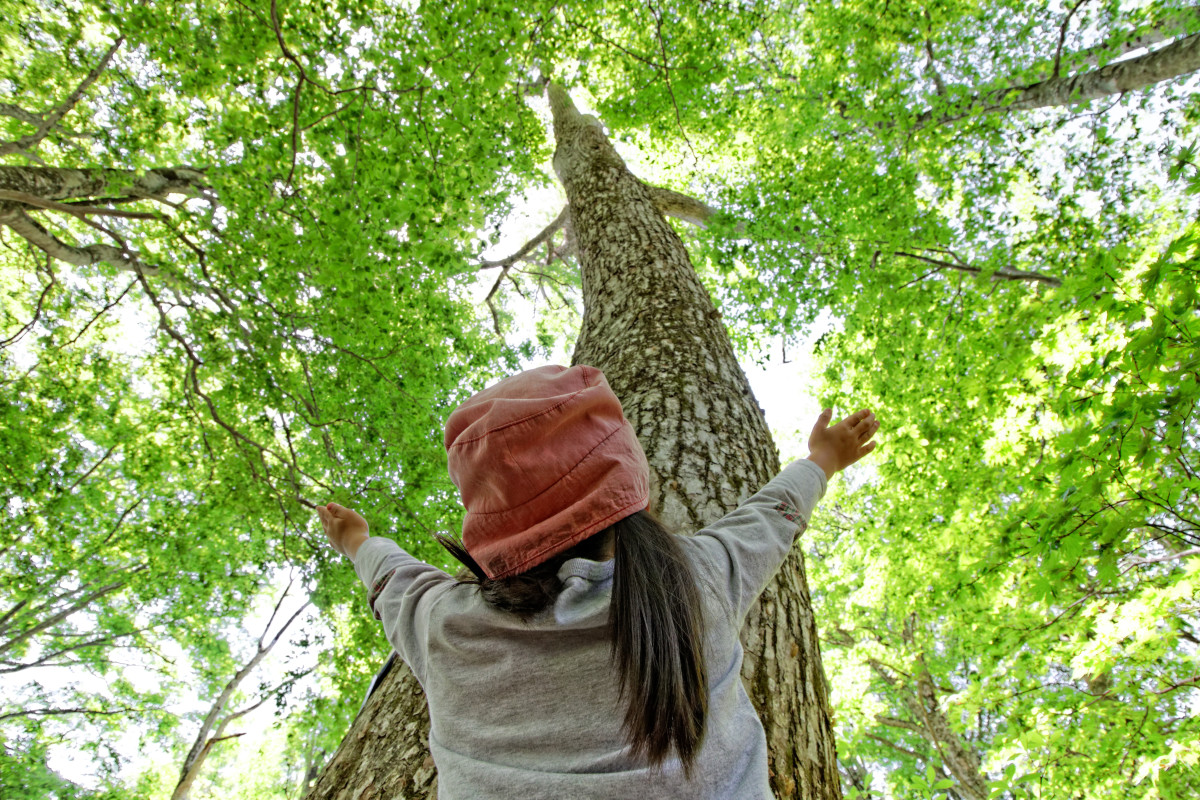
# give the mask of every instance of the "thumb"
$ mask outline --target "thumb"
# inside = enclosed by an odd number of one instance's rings
[[[833,414],[832,409],[828,408],[821,411],[811,431],[810,437],[816,436],[827,428]]]

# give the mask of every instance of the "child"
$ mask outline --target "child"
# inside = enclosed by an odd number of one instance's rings
[[[366,520],[334,502],[317,510],[332,547],[351,558],[390,643],[412,669],[427,695],[431,719],[429,745],[439,772],[439,798],[737,798],[770,798],[765,735],[739,677],[743,653],[738,636],[747,611],[782,563],[832,475],[871,452],[879,422],[862,410],[830,427],[831,411],[821,412],[809,440],[810,456],[789,466],[739,508],[693,536],[673,536],[647,511],[650,467],[604,376],[593,367],[544,367],[508,378],[475,395],[450,415],[445,436],[450,473],[466,508],[461,542],[439,538],[475,577],[462,581],[413,558],[388,539],[369,538]]]

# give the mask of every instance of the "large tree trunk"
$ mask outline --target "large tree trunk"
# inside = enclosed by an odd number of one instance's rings
[[[582,274],[585,314],[573,361],[603,369],[646,449],[652,471],[652,503],[664,520],[681,532],[691,532],[728,512],[774,474],[779,461],[768,430],[712,302],[698,280],[681,240],[656,209],[648,187],[630,174],[594,119],[579,115],[564,89],[549,87],[558,146],[554,164],[567,193]],[[841,797],[828,694],[802,558],[797,550],[750,616],[743,636],[746,653],[743,677],[763,721],[770,750],[771,783],[778,797],[832,800]],[[426,718],[417,726],[418,689],[406,669],[403,678],[389,676],[355,724],[309,798],[419,797],[434,787],[431,765],[426,759]]]
[[[410,800],[436,797],[436,773],[428,745],[429,720],[426,702],[419,685],[408,667],[396,658],[394,666],[383,679],[357,717],[328,764],[320,774],[305,800]]]
[[[681,240],[658,211],[649,188],[628,171],[594,119],[580,116],[561,87],[550,87],[557,144],[554,165],[567,193],[582,275],[585,314],[573,361],[597,366],[607,375],[647,453],[652,469],[652,504],[664,521],[681,532],[692,532],[726,514],[776,473],[779,461],[771,436],[715,308],[698,279]],[[841,796],[827,687],[802,557],[797,549],[750,615],[742,637],[746,655],[742,676],[766,729],[773,789],[780,798],[837,798]]]

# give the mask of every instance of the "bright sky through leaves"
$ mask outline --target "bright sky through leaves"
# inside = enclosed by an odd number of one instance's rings
[[[559,212],[540,77],[555,78],[600,119],[637,176],[681,196],[659,195],[742,356],[784,458],[798,455],[820,400],[873,407],[888,427],[872,467],[833,487],[803,542],[834,697],[842,787],[848,798],[1190,797],[1200,793],[1198,572],[1200,504],[1196,132],[1199,10],[1182,2],[770,2],[365,3],[0,0],[0,507],[0,670],[12,690],[0,707],[0,796],[82,798],[47,753],[69,748],[111,797],[169,797],[200,721],[162,708],[207,708],[239,666],[238,644],[281,570],[303,578],[332,634],[318,645],[320,699],[298,691],[282,701],[278,737],[254,787],[238,783],[249,741],[219,742],[194,796],[296,797],[304,765],[335,746],[384,648],[352,576],[319,541],[307,503],[326,498],[352,503],[421,557],[439,559],[427,532],[455,527],[459,513],[444,468],[439,428],[452,405],[501,374],[569,352],[578,323],[578,271],[562,231],[535,259],[514,262],[488,306],[497,266]],[[144,774],[129,764],[140,747],[166,754]],[[142,661],[162,671],[163,685],[137,679]]]

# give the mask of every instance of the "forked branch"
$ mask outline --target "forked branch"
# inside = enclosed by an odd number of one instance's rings
[[[22,153],[37,146],[62,120],[74,107],[105,70],[124,42],[124,36],[119,36],[97,65],[93,67],[76,88],[62,103],[44,114],[39,115],[6,104],[0,113],[36,125],[35,131],[13,142],[0,143],[0,156],[16,153]]]

